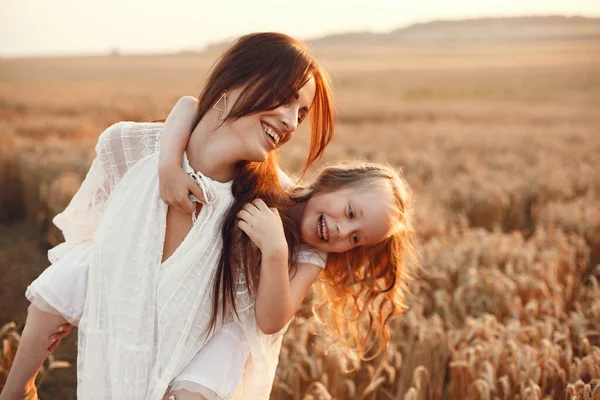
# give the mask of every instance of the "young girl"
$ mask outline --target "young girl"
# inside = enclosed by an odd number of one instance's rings
[[[160,399],[170,383],[220,326],[230,322],[230,308],[235,310],[235,285],[243,282],[243,273],[233,274],[229,266],[233,248],[250,249],[249,239],[232,238],[227,228],[235,223],[237,214],[247,202],[260,196],[270,206],[278,205],[283,196],[272,151],[290,140],[300,122],[311,112],[312,138],[307,165],[319,158],[334,132],[329,87],[325,75],[303,45],[286,35],[266,33],[249,35],[239,39],[217,62],[200,97],[196,122],[187,147],[186,165],[201,188],[205,203],[190,217],[161,202],[158,191],[158,152],[163,124],[119,123],[106,130],[99,139],[96,158],[80,189],[64,212],[53,220],[64,233],[66,242],[48,252],[53,264],[29,287],[27,295],[32,302],[19,349],[0,399],[17,399],[28,393],[35,399],[34,378],[50,343],[46,337],[65,321],[80,322],[78,349],[78,397],[84,399]],[[257,309],[260,328],[265,330],[279,322]],[[286,254],[280,249],[272,258],[262,256],[262,268],[268,268]],[[271,278],[260,276],[266,287]],[[255,255],[249,255],[247,260],[259,260]]]

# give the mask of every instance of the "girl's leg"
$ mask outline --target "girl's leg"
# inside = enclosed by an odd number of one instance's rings
[[[162,400],[208,400],[206,397],[199,393],[188,391],[183,389],[179,389],[181,390],[172,391],[167,394]],[[219,399],[221,398],[216,398]]]
[[[68,322],[61,316],[43,311],[32,304],[28,309],[28,314],[25,326],[14,361],[9,373],[6,384],[0,396],[0,400],[19,400],[33,389],[35,383],[35,379],[39,370],[47,355],[48,348],[52,343],[50,336],[56,332],[58,327]]]

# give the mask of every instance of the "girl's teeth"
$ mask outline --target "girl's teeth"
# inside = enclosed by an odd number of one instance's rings
[[[322,229],[320,221],[320,220],[319,218],[318,225],[318,234],[321,239],[322,237]]]
[[[317,224],[319,238],[323,240],[324,239],[323,234],[322,217],[323,216],[319,217]]]
[[[329,234],[328,229],[323,216],[322,215],[319,219],[318,224],[318,230],[320,238],[325,241],[328,241],[329,237]]]

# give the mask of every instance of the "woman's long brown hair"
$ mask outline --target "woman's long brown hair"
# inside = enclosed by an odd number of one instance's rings
[[[226,91],[242,86],[243,92],[225,117],[225,122],[258,112],[275,109],[288,101],[313,77],[316,84],[316,94],[310,109],[311,133],[310,149],[305,164],[304,169],[320,158],[325,148],[332,138],[334,131],[333,110],[330,85],[328,77],[302,43],[286,35],[278,33],[257,33],[241,37],[227,50],[223,53],[213,67],[204,89],[199,97],[199,120],[207,113]],[[252,292],[255,286],[251,284],[259,276],[260,256],[252,247],[250,239],[237,228],[236,216],[245,204],[257,198],[264,200],[269,207],[286,208],[287,197],[279,181],[276,157],[272,151],[265,162],[239,162],[232,186],[234,202],[225,216],[221,232],[223,247],[216,272],[213,289],[213,307],[208,332],[216,326],[220,310],[223,316],[229,311],[229,306],[236,312],[236,284],[241,272],[247,279],[248,289]],[[293,256],[296,230],[291,219],[282,216],[289,247],[289,256]]]

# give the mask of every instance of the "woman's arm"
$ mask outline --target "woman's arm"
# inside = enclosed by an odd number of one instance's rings
[[[191,134],[198,121],[198,99],[190,96],[185,96],[179,99],[167,118],[163,128],[159,158],[159,182],[161,198],[169,205],[191,214],[195,210],[195,206],[188,196],[191,191],[200,201],[204,200],[203,192],[193,181],[183,169],[182,164],[183,155],[188,143]]]
[[[256,298],[255,315],[257,324],[264,334],[273,334],[282,329],[285,325],[295,314],[300,307],[311,285],[317,278],[321,270],[318,266],[306,263],[299,263],[294,277],[290,282],[288,270],[288,249],[280,217],[276,209],[271,209],[262,200],[258,199],[248,204],[238,214],[239,221],[238,225],[260,249],[262,259],[259,285]]]

